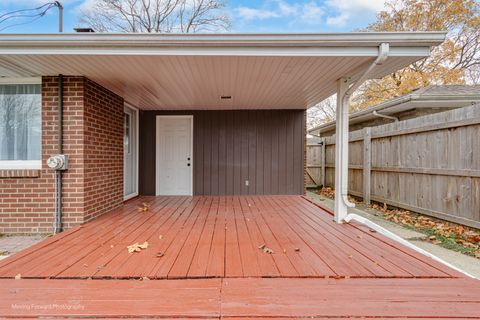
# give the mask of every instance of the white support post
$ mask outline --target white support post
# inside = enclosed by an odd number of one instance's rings
[[[335,163],[335,190],[334,213],[334,219],[337,223],[341,223],[347,215],[348,203],[344,199],[348,194],[348,156],[349,136],[348,99],[344,99],[346,93],[349,87],[349,78],[342,78],[338,80],[337,89],[336,127],[336,142],[335,146],[336,150]]]

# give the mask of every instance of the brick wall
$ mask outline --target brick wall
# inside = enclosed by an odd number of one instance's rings
[[[85,109],[84,143],[86,156],[85,161],[85,198],[84,219],[89,220],[110,210],[122,204],[123,200],[123,126],[124,105],[123,99],[86,78],[85,87]]]
[[[123,100],[119,97],[84,77],[65,76],[63,81],[64,85],[63,146],[65,154],[69,155],[69,170],[63,174],[63,222],[65,228],[69,228],[101,214],[110,209],[121,205],[123,198],[123,133]],[[49,156],[57,153],[58,105],[58,77],[42,77],[42,170],[0,170],[0,233],[52,233],[54,209],[54,173],[44,165]]]

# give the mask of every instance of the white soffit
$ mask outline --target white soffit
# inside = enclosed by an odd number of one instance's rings
[[[68,75],[83,75],[113,91],[130,103],[142,109],[160,110],[191,109],[302,109],[312,106],[334,93],[336,88],[336,80],[345,76],[354,76],[374,60],[378,53],[378,45],[383,42],[390,43],[390,55],[386,62],[375,70],[373,77],[380,77],[429,55],[430,47],[443,41],[445,33],[369,33],[281,35],[237,35],[233,34],[209,35],[107,34],[4,35],[0,35],[0,77],[19,77],[63,74]],[[232,96],[231,100],[222,100],[219,96]]]

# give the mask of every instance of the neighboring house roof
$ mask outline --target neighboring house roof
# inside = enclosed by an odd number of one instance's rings
[[[461,107],[480,102],[480,85],[432,85],[412,91],[411,93],[386,101],[382,103],[366,109],[354,112],[349,117],[349,124],[351,125],[360,123],[378,118],[374,113],[375,111],[383,115],[392,115],[409,110],[427,108],[452,108]],[[330,131],[335,129],[335,121],[320,125],[308,130],[309,133],[318,134],[325,132]]]
[[[130,103],[142,109],[304,109],[314,105],[336,92],[337,80],[342,77],[356,77],[371,64],[378,54],[380,43],[390,43],[389,58],[372,72],[371,77],[380,77],[406,66],[429,55],[431,46],[440,44],[445,38],[444,32],[408,32],[388,33],[270,34],[116,34],[104,33],[44,34],[0,34],[0,76],[13,77],[23,77],[62,74],[86,76],[125,98]],[[231,99],[220,99],[228,95]]]

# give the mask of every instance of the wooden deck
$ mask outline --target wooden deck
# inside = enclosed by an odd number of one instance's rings
[[[0,262],[0,316],[17,316],[150,317],[224,318],[233,317],[257,318],[340,317],[480,317],[480,283],[394,242],[360,225],[333,223],[331,214],[300,196],[242,196],[238,197],[141,197],[93,221],[55,236]],[[148,240],[149,247],[137,253],[127,253],[127,245]],[[145,201],[150,206],[147,212],[139,212],[137,208]],[[31,308],[23,306],[26,302],[45,307]],[[264,245],[274,252],[268,253],[258,248]],[[20,273],[21,280],[13,280]]]

